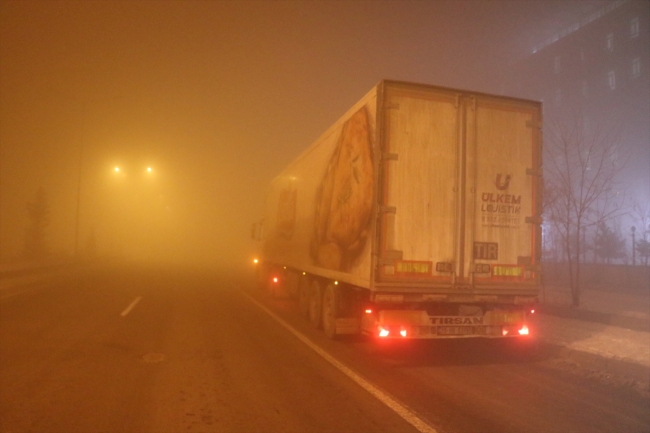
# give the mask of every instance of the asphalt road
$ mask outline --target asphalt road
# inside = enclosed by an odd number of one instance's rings
[[[98,270],[66,275],[11,291],[10,296],[0,297],[0,432],[411,432],[424,431],[444,433],[481,432],[650,432],[650,398],[632,389],[562,368],[552,347],[527,348],[511,345],[465,342],[427,342],[423,344],[382,344],[359,338],[331,341],[301,319],[293,301],[268,299],[249,284],[226,275],[160,269],[127,268]]]

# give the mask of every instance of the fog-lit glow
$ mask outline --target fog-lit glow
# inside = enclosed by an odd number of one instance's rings
[[[273,280],[274,283],[278,283],[278,281],[279,281],[277,277],[274,277]]]
[[[463,2],[406,2],[398,8],[390,2],[373,2],[371,15],[365,2],[347,2],[344,8],[334,2],[298,2],[289,6],[283,2],[144,2],[71,2],[64,7],[55,2],[8,2],[2,10],[2,41],[12,41],[2,54],[2,104],[0,136],[3,162],[0,177],[0,260],[11,261],[23,257],[25,230],[29,222],[25,207],[42,185],[49,198],[48,253],[57,258],[76,254],[107,258],[197,265],[234,271],[250,271],[251,257],[262,249],[245,234],[253,221],[262,221],[270,181],[382,79],[397,79],[533,98],[542,88],[501,86],[513,62],[566,26],[586,18],[584,3],[598,3],[603,0],[587,0],[579,2],[504,2],[480,2],[480,15]],[[647,197],[647,158],[640,177],[629,185],[629,196]],[[360,79],[322,81],[322,65]],[[302,182],[317,182],[309,173],[290,173],[284,181],[299,188]],[[285,67],[317,52],[318,60],[305,62],[296,76]],[[384,35],[357,43],[361,27],[367,34]],[[156,89],[169,89],[179,76],[188,78],[170,92]],[[628,159],[639,174],[638,152]],[[561,76],[570,76],[570,62],[563,62]],[[645,134],[636,146],[646,155]],[[259,237],[275,235],[266,224]],[[357,62],[358,58],[378,58],[379,62]],[[215,44],[214,39],[239,42],[235,44]],[[169,68],[160,68],[162,52]],[[332,32],[331,21],[344,22]],[[587,231],[587,240],[597,232],[595,227]],[[279,78],[270,85],[263,85],[270,77]],[[440,65],[432,76],[430,64]],[[620,111],[622,117],[639,112]],[[219,59],[220,68],[207,59]],[[350,17],[364,17],[363,24]],[[331,48],[349,46],[344,52]],[[69,44],[70,37],[81,42]],[[283,25],[262,26],[266,22]]]
[[[372,309],[366,309],[365,312],[367,314],[372,314]]]
[[[254,260],[253,258],[253,263],[256,264],[258,264],[259,261],[256,257]]]

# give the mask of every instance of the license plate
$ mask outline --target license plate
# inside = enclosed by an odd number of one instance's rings
[[[439,326],[437,330],[438,335],[470,335],[475,334],[474,327],[468,326]]]

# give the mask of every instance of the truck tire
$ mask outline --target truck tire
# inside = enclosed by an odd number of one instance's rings
[[[309,321],[314,328],[320,328],[322,321],[322,291],[320,283],[315,279],[310,283],[309,298]]]
[[[299,309],[300,313],[305,319],[309,319],[309,299],[310,279],[306,276],[301,276],[299,282],[298,296],[299,302]]]
[[[324,332],[329,339],[336,339],[336,321],[338,314],[338,291],[336,286],[332,284],[328,284],[323,294],[322,307],[322,324]]]

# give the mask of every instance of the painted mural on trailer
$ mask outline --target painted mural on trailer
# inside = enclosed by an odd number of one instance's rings
[[[373,147],[368,110],[363,106],[344,123],[316,195],[314,229],[310,247],[310,256],[316,266],[339,271],[350,271],[358,261],[368,239],[374,189],[373,159],[372,155]]]

